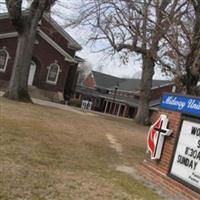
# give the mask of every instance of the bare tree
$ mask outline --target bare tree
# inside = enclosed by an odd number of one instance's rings
[[[38,24],[44,12],[49,10],[51,5],[57,0],[29,0],[30,7],[27,10],[23,11],[22,6],[23,0],[6,0],[6,5],[8,10],[9,16],[18,34],[18,42],[15,59],[11,78],[8,90],[5,94],[6,97],[11,99],[18,100],[27,101],[31,101],[28,92],[27,83],[29,71],[32,55],[33,48],[36,35],[37,29]]]
[[[156,64],[159,59],[159,55],[160,48],[164,48],[161,42],[171,25],[172,21],[179,17],[184,11],[184,5],[188,3],[185,1],[171,0],[144,0],[140,1],[128,0],[85,0],[79,8],[79,15],[74,17],[72,20],[72,24],[79,25],[83,25],[91,27],[93,33],[89,40],[94,41],[107,40],[111,49],[112,53],[118,52],[122,52],[127,56],[131,56],[135,53],[141,55],[142,59],[142,75],[140,91],[140,103],[136,117],[136,122],[143,124],[148,124],[149,120],[149,111],[148,107],[151,96],[152,79],[154,74],[154,69]]]
[[[193,95],[199,96],[200,92],[198,83],[200,80],[200,66],[199,62],[200,56],[199,51],[200,53],[200,1],[188,1],[185,5],[184,14],[179,16],[176,20],[174,20],[170,27],[170,28],[163,38],[163,44],[166,48],[162,55],[162,59],[160,59],[160,63],[163,65],[163,69],[166,73],[171,72],[174,76],[175,82],[177,86],[177,92]]]

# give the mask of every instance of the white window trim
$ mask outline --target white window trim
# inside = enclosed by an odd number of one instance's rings
[[[53,63],[51,64],[46,68],[48,68],[47,79],[46,77],[46,82],[53,85],[56,85],[58,80],[59,74],[61,71],[60,67],[57,63]],[[54,81],[49,81],[48,79],[50,71],[52,65],[56,65],[58,68],[58,72],[56,76],[56,80]]]
[[[9,58],[9,54],[7,50],[5,49],[0,49],[0,52],[2,52],[2,51],[6,53],[7,57],[6,55],[6,60],[4,66],[4,68],[2,69],[0,69],[0,72],[5,72],[7,67]]]

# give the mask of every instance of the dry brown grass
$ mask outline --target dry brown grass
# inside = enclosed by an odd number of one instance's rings
[[[116,165],[123,165],[136,166],[144,157],[146,136],[145,135],[146,128],[138,126],[132,121],[119,119],[86,113],[82,115],[57,109],[44,107],[36,105],[9,101],[0,97],[0,200],[7,200],[91,200],[127,200],[138,199],[156,200],[161,198],[135,179],[126,174],[115,171]],[[111,146],[105,134],[112,134],[124,149],[121,156]]]

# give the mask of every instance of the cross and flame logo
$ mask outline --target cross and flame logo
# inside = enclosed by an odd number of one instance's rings
[[[161,154],[163,146],[164,138],[166,136],[170,136],[172,132],[172,130],[167,129],[168,124],[169,120],[166,115],[160,115],[159,119],[151,126],[148,134],[147,143],[148,151],[149,151],[151,155],[151,159],[160,159]]]

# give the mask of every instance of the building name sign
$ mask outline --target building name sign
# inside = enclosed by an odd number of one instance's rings
[[[184,96],[180,96],[172,94],[167,94],[167,93],[163,95],[162,98],[160,105],[161,108],[163,108],[167,109],[181,112],[185,113],[189,113],[195,115],[200,116],[200,98],[190,97]]]
[[[200,192],[200,125],[199,123],[187,120],[183,120],[181,129],[180,134],[176,148],[174,156],[172,163],[170,174],[176,178],[193,187],[199,192]]]

